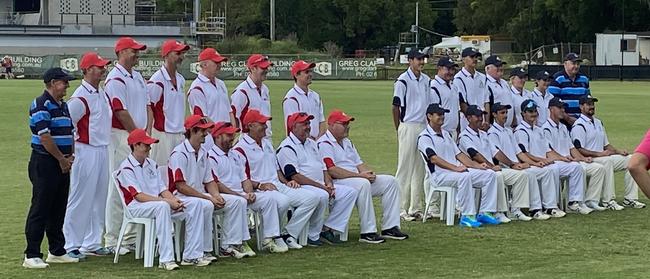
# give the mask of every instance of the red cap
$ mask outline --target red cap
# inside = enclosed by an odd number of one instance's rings
[[[139,143],[143,143],[151,145],[151,144],[160,142],[158,141],[160,140],[151,137],[148,135],[144,129],[133,129],[129,134],[127,140],[128,145],[133,145]]]
[[[304,112],[298,112],[292,114],[288,116],[287,121],[287,130],[291,130],[294,124],[308,121],[314,119],[314,116],[308,114]]]
[[[258,67],[264,69],[266,69],[275,64],[271,63],[268,57],[260,54],[253,54],[248,58],[247,63],[247,67],[251,68],[254,67]]]
[[[93,66],[104,67],[112,62],[109,60],[104,59],[94,52],[86,52],[82,57],[79,67],[82,69],[87,69]]]
[[[328,124],[332,124],[338,122],[344,123],[348,123],[355,120],[355,118],[349,116],[342,111],[340,110],[333,110],[328,117]]]
[[[212,137],[216,137],[223,134],[234,134],[240,132],[240,128],[234,127],[231,123],[225,122],[217,122],[214,127],[212,131]]]
[[[298,73],[298,72],[313,68],[317,65],[314,63],[308,63],[303,60],[298,60],[292,65],[291,69],[291,73],[294,78]]]
[[[162,57],[164,57],[170,53],[172,51],[180,52],[189,50],[190,46],[184,44],[172,39],[173,40],[166,40],[163,44],[161,48],[161,53]]]
[[[184,126],[186,130],[196,127],[204,129],[208,129],[213,127],[215,123],[213,123],[207,119],[207,118],[200,115],[191,115],[186,118],[186,119],[184,123]]]
[[[266,123],[267,121],[272,119],[272,117],[268,116],[262,114],[259,110],[252,109],[247,112],[242,121],[245,128],[248,124],[256,122],[259,123]]]
[[[140,43],[134,40],[133,38],[129,37],[120,37],[116,43],[115,48],[115,52],[118,52],[125,49],[145,50],[147,48],[146,45]]]
[[[217,63],[220,63],[228,60],[228,58],[220,55],[214,48],[206,48],[200,53],[198,57],[198,61],[211,60]]]

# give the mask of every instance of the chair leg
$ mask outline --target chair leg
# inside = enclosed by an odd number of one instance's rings
[[[113,263],[118,263],[119,253],[123,239],[126,229],[128,223],[124,222],[126,221],[126,219],[122,219],[125,221],[123,221],[121,226],[119,236],[116,245],[115,250]]]
[[[183,236],[183,221],[174,221],[174,245],[176,261],[180,262],[182,259],[182,245],[184,237]]]
[[[430,189],[430,186],[428,182],[426,182],[424,183],[425,193],[425,209],[424,211],[425,215],[422,219],[422,222],[425,223],[427,218],[426,217],[426,213],[428,212],[433,194],[435,191],[432,189]]]
[[[440,219],[441,221],[447,219],[445,214],[446,214],[447,211],[446,206],[446,200],[447,192],[443,191],[438,191],[440,195],[440,204],[439,209],[441,210],[440,215]]]
[[[340,236],[340,240],[344,242],[347,242],[348,240],[348,236],[349,224],[347,225],[346,226],[344,230]]]
[[[258,252],[260,252],[264,249],[262,249],[263,229],[261,221],[261,215],[257,212],[253,212],[254,225],[255,229],[256,244]]]
[[[212,235],[213,239],[213,250],[216,256],[217,255],[219,254],[220,245],[219,226],[220,220],[220,216],[215,214],[214,216],[213,214],[213,231]]]
[[[148,224],[144,225],[144,247],[145,251],[144,252],[144,267],[153,267],[155,248],[155,220],[153,220]]]
[[[135,259],[142,259],[143,257],[143,251],[144,236],[145,230],[143,225],[141,224],[133,224],[131,225],[135,227],[136,234],[135,249]]]
[[[456,189],[452,187],[449,191],[449,192],[446,196],[446,219],[447,217],[446,224],[448,226],[453,226],[455,222],[455,215],[456,193]]]

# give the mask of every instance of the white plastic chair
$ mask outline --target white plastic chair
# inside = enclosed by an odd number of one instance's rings
[[[248,219],[251,224],[254,228],[256,239],[256,243],[257,249],[260,253],[263,249],[262,242],[262,235],[263,229],[261,220],[262,218],[260,214],[248,208]],[[217,255],[220,247],[221,235],[221,226],[223,226],[223,210],[215,210],[213,216],[213,249]]]
[[[441,186],[435,185],[431,179],[429,174],[428,167],[425,157],[422,157],[426,173],[424,184],[425,198],[425,212],[427,212],[431,204],[431,200],[434,192],[440,192],[441,195],[440,200],[440,220],[446,220],[446,226],[453,226],[455,221],[456,203],[456,186]],[[427,218],[423,218],[422,222],[425,223]]]
[[[565,177],[560,176],[560,183],[558,191],[558,198],[559,208],[563,211],[567,212],[566,211],[568,207],[568,186],[569,188],[568,182],[569,178],[565,176]]]

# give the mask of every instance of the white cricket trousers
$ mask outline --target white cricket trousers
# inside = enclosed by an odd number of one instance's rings
[[[185,224],[185,237],[184,244],[183,259],[195,259],[203,257],[203,253],[212,251],[212,215],[214,211],[214,206],[212,202],[206,199],[181,195],[176,196],[181,200],[186,207],[183,211],[186,213]]]
[[[102,247],[102,238],[104,229],[105,213],[109,179],[108,146],[94,146],[75,142],[75,157],[70,176],[70,188],[63,230],[66,242],[65,249],[69,252],[73,250],[94,251]]]
[[[602,196],[602,201],[606,202],[615,199],[615,181],[614,172],[625,171],[624,179],[625,187],[625,198],[631,200],[638,200],[638,186],[627,169],[627,166],[631,155],[626,156],[615,154],[617,155],[613,155],[602,157],[596,157],[592,160],[605,166],[606,170],[605,179]]]
[[[302,188],[304,188],[317,196],[319,200],[318,204],[309,223],[308,237],[312,240],[318,240],[320,237],[320,233],[325,226],[339,232],[343,232],[348,225],[351,214],[358,196],[358,191],[352,187],[335,183],[335,197],[330,204],[329,194],[324,190],[313,186],[303,185]],[[328,208],[329,203],[329,214],[326,219],[324,218],[325,209]]]
[[[605,181],[607,169],[604,165],[595,162],[589,163],[583,162],[579,162],[579,163],[583,169],[583,173],[585,176],[588,182],[585,195],[585,201],[591,201],[598,202],[602,193],[603,193],[605,185]]]
[[[423,188],[425,173],[424,163],[417,147],[417,143],[418,135],[426,128],[426,124],[406,123],[401,123],[398,128],[397,134],[398,138],[398,161],[396,174],[395,176],[400,187],[400,202],[401,200],[400,211],[412,214],[416,212],[422,212]]]
[[[122,222],[123,215],[122,200],[122,195],[117,190],[114,179],[109,179],[109,184],[106,205],[105,227],[106,231],[104,236],[105,246],[110,247],[116,246],[118,236]],[[111,141],[108,151],[109,165],[110,168],[109,173],[115,171],[131,152],[127,143],[128,133],[126,130],[112,128]],[[122,244],[135,244],[135,231],[132,226],[128,226]]]
[[[537,182],[529,187],[530,210],[553,209],[558,208],[557,195],[559,188],[559,174],[550,167],[549,166],[542,168],[533,166],[526,169],[525,172],[534,174]]]
[[[512,205],[513,208],[528,208],[530,203],[529,198],[529,185],[537,182],[534,175],[519,170],[515,170],[507,168],[504,168],[500,171],[496,172],[497,176],[497,183],[498,187],[497,194],[497,212],[508,212],[509,208],[508,203],[508,197],[506,194],[506,187],[511,185]]]
[[[280,236],[280,218],[281,214],[286,214],[289,204],[289,199],[278,191],[256,191],[255,193],[256,199],[254,203],[248,204],[248,208],[261,215],[261,221],[263,229],[262,236],[265,239]]]
[[[287,197],[289,201],[289,205],[292,209],[292,217],[285,226],[285,230],[288,234],[296,239],[298,239],[303,229],[304,229],[308,222],[315,222],[318,218],[322,219],[322,213],[319,218],[315,211],[320,204],[320,198],[309,190],[304,187],[296,188],[291,188],[277,181],[273,183],[279,191],[281,193]],[[284,218],[285,214],[281,214],[281,218]]]
[[[483,213],[492,212],[496,212],[497,208],[497,182],[496,173],[491,170],[470,169],[466,172],[438,171],[431,175],[434,185],[441,186],[453,186],[457,188],[456,201],[461,209],[461,214],[466,215],[473,215],[477,212],[475,203],[474,192],[474,188],[481,188],[481,203],[479,212]]]
[[[561,185],[560,184],[559,178],[563,178],[568,177],[568,190],[569,194],[568,201],[571,202],[584,202],[584,196],[585,178],[582,167],[579,163],[575,162],[569,162],[557,161],[552,164],[548,165],[560,176],[557,181],[557,185]],[[559,192],[559,186],[558,189]]]
[[[155,129],[152,129],[152,137],[157,139],[160,141],[152,146],[150,157],[153,160],[160,166],[167,166],[168,164],[169,158],[174,148],[181,143],[182,143],[185,138],[183,133],[173,133],[161,132]],[[212,137],[209,134],[208,137]]]
[[[180,212],[172,214],[172,210],[170,206],[167,202],[163,201],[139,202],[134,199],[127,207],[133,217],[148,218],[155,218],[155,230],[158,241],[159,249],[159,262],[169,262],[174,261],[174,247],[172,239],[173,228],[172,219],[179,220],[186,219],[190,213],[188,212]],[[186,231],[186,244],[185,249],[188,250],[187,239],[192,237],[189,231]]]
[[[389,229],[395,227],[400,227],[399,194],[399,187],[395,178],[390,175],[377,175],[375,180],[372,184],[368,179],[358,177],[341,179],[334,180],[338,184],[345,185],[353,188],[358,191],[358,196],[356,201],[356,205],[359,213],[360,221],[360,230],[361,234],[377,232],[375,214],[372,197],[381,197],[382,211],[382,230]]]
[[[248,218],[247,213],[248,207],[246,199],[240,196],[222,193],[221,195],[225,201],[225,207],[216,210],[215,214],[223,214],[222,228],[222,236],[220,244],[221,248],[226,248],[230,245],[239,245],[250,239],[250,234],[248,228]],[[213,229],[210,226],[210,231]]]

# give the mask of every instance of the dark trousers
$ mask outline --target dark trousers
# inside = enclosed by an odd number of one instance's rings
[[[51,156],[32,152],[28,168],[29,178],[33,186],[31,205],[26,222],[25,231],[27,246],[25,253],[27,258],[37,257],[42,258],[43,254],[39,251],[44,235],[47,234],[50,253],[56,256],[64,255],[66,251],[64,247],[65,241],[63,230],[63,225],[67,204],[70,178],[69,173],[63,174],[57,160]]]

